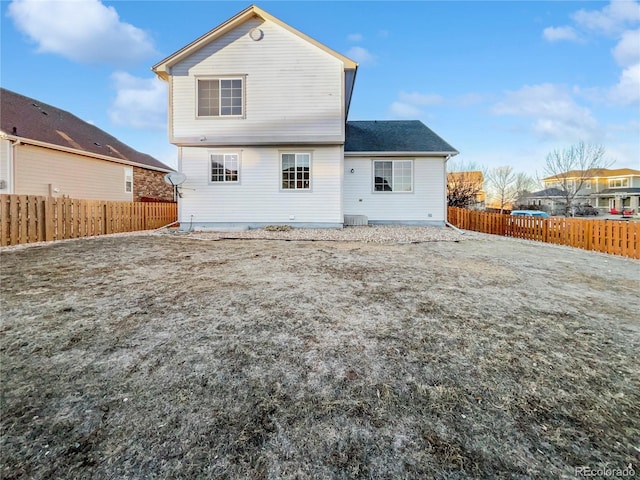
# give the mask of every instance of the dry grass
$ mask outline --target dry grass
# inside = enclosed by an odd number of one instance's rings
[[[187,236],[148,235],[69,242],[1,252],[1,346],[2,390],[1,478],[203,478],[335,479],[494,478],[573,478],[575,466],[623,468],[631,462],[638,472],[640,440],[640,383],[638,309],[638,262],[565,248],[485,237],[459,242],[376,245],[352,242],[208,241]]]

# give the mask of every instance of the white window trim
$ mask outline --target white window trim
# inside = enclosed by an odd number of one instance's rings
[[[281,192],[311,192],[313,185],[313,158],[312,151],[293,151],[283,150],[278,152],[279,158],[279,187]],[[309,156],[309,188],[297,188],[297,186],[294,188],[283,188],[282,168],[283,154],[305,155]],[[295,165],[297,169],[297,156],[296,158]]]
[[[401,158],[400,159],[394,158],[380,158],[372,160],[371,192],[375,194],[414,194],[415,172],[415,163],[413,159]],[[410,162],[411,166],[411,191],[375,191],[375,166],[376,162],[392,162],[392,182],[394,177],[395,163],[398,162]]]
[[[133,195],[133,168],[131,167],[124,167],[124,192],[127,193],[132,193]]]
[[[207,151],[208,167],[208,185],[237,185],[241,183],[241,153],[237,151],[216,151],[211,150]],[[237,176],[238,180],[234,181],[232,180],[212,181],[212,155],[235,155],[237,158]],[[225,164],[222,165],[225,167]]]
[[[609,188],[628,188],[629,184],[629,179],[627,178],[616,178],[612,179],[609,179],[608,182]],[[613,185],[611,184],[615,182],[620,182],[620,186]]]
[[[240,74],[236,75],[215,75],[197,76],[194,78],[195,82],[195,119],[199,120],[242,119],[246,119],[246,74]],[[242,80],[242,115],[221,115],[213,116],[199,115],[198,112],[199,99],[198,94],[199,90],[198,85],[199,80]]]

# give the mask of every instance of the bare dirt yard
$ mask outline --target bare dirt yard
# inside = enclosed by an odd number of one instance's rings
[[[640,262],[568,248],[477,234],[436,236],[437,241],[394,240],[367,229],[369,241],[222,239],[222,235],[163,233],[114,236],[0,250],[0,302],[1,406],[0,475],[3,479],[258,479],[575,478],[577,466],[593,472],[640,471]]]

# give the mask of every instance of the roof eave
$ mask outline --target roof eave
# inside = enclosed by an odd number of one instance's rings
[[[420,151],[356,151],[358,152],[350,151],[345,151],[344,156],[359,156],[382,157],[397,157],[404,156],[427,157],[451,157],[459,154],[459,152],[454,150],[455,151],[440,151],[436,152],[428,151],[430,152]]]
[[[95,153],[83,150],[66,147],[23,137],[16,136],[0,132],[0,138],[15,142],[46,148],[58,151],[80,155],[121,164],[140,167],[140,168],[168,173],[174,171],[168,167],[167,169],[148,165],[123,159]]]

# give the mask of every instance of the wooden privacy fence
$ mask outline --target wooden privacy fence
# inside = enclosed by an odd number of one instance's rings
[[[24,195],[0,195],[0,246],[85,237],[116,233],[155,229],[177,221],[177,205],[172,203],[123,202],[73,199],[64,197],[51,197]]]
[[[565,218],[561,217],[542,218],[506,215],[502,214],[474,211],[452,207],[448,207],[448,222],[459,228],[467,230],[570,246],[588,250],[640,259],[640,222],[634,221]]]

